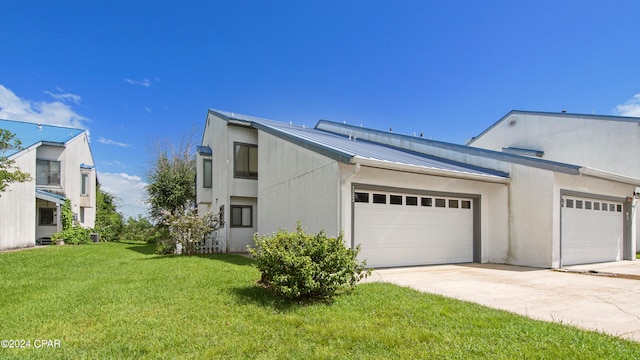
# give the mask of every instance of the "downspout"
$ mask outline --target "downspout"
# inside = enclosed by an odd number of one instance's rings
[[[359,172],[361,167],[360,163],[356,162],[354,165],[353,170],[344,178],[340,181],[339,192],[339,203],[340,205],[338,213],[338,222],[339,226],[338,233],[342,232],[344,231],[343,226],[343,214],[344,204],[343,189],[344,185],[348,182]],[[353,234],[351,234],[351,246],[353,249]]]

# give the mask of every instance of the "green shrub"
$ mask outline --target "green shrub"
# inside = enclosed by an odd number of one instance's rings
[[[63,240],[67,244],[76,245],[87,244],[91,242],[90,237],[91,229],[83,228],[77,225],[74,225],[58,233],[52,235],[52,241]]]
[[[366,262],[359,262],[356,257],[360,250],[359,246],[355,249],[349,249],[345,247],[342,234],[335,238],[327,237],[323,231],[315,235],[304,232],[300,223],[298,224],[296,232],[281,230],[274,234],[266,236],[254,236],[255,246],[247,249],[255,259],[262,276],[260,283],[273,291],[278,295],[287,299],[308,299],[333,298],[339,289],[353,289],[358,281],[369,275],[371,270],[365,270]]]

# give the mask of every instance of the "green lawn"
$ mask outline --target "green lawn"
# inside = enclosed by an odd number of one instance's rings
[[[344,294],[331,303],[295,304],[272,300],[263,289],[254,285],[260,275],[249,259],[232,255],[212,255],[192,257],[158,256],[145,244],[102,243],[83,246],[61,246],[0,254],[0,339],[31,340],[30,346],[22,349],[0,349],[0,358],[93,358],[97,359],[180,358],[304,359],[313,358],[342,359],[354,358],[369,359],[459,358],[518,359],[635,359],[640,358],[640,344],[605,335],[555,324],[531,320],[517,315],[386,284],[372,283],[360,285],[354,292]],[[35,339],[61,340],[58,348],[36,348]]]

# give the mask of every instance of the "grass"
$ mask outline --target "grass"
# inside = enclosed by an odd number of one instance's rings
[[[0,359],[50,358],[151,359],[228,358],[277,359],[350,359],[428,358],[543,359],[640,359],[640,344],[595,332],[589,332],[558,324],[536,321],[514,314],[387,284],[371,283],[359,285],[355,291],[343,294],[331,302],[308,304],[289,303],[272,299],[265,290],[255,285],[259,275],[251,260],[239,256],[219,254],[193,257],[162,256],[154,255],[150,246],[132,243],[102,243],[83,246],[62,246],[0,254],[0,339],[31,339],[31,347],[20,349],[0,349]],[[61,340],[59,348],[35,348],[35,339]]]

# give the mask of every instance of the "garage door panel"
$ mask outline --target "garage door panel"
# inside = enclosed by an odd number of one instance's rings
[[[406,205],[378,204],[355,202],[354,207],[354,229],[355,243],[361,245],[360,259],[366,259],[369,266],[377,267],[472,262],[473,258],[473,211],[469,208],[441,208],[417,205]]]
[[[562,210],[561,252],[562,260],[562,265],[569,265],[613,261],[621,260],[623,239],[623,227],[622,202],[602,202],[593,199],[574,197],[563,197],[564,203]],[[598,203],[597,209],[593,204]]]

